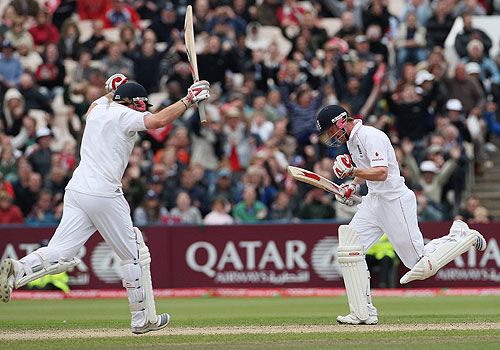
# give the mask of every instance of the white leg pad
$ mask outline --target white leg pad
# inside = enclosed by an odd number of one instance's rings
[[[471,233],[458,241],[448,241],[444,243],[427,256],[422,257],[413,268],[404,275],[400,280],[400,284],[405,284],[415,280],[424,280],[436,274],[439,270],[457,257],[468,251],[471,248],[475,246],[478,240],[482,238],[482,236],[478,231],[471,230]]]
[[[19,261],[21,264],[23,271],[16,271],[16,275],[15,288],[19,288],[34,280],[49,274],[58,274],[67,271],[76,266],[81,262],[77,257],[69,261],[65,261],[59,258],[59,254],[52,248],[46,247],[42,247],[27,256]]]
[[[133,228],[136,233],[136,237],[139,247],[139,261],[142,271],[141,279],[144,290],[145,302],[145,308],[148,321],[152,323],[157,323],[158,319],[156,314],[156,310],[153,290],[151,274],[150,268],[151,258],[149,250],[144,241],[141,231],[136,227]]]
[[[145,300],[144,291],[141,280],[141,269],[138,260],[122,260],[121,263],[123,285],[127,291],[131,316],[131,323],[132,327],[142,326],[147,322],[145,308]]]
[[[360,242],[358,235],[355,230],[346,225],[339,226],[339,245],[337,255],[338,263],[340,264],[346,290],[349,304],[351,312],[363,321],[367,320],[369,316],[368,305],[369,300],[368,285],[368,275],[363,247]]]

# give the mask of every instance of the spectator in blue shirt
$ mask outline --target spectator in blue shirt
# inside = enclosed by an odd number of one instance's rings
[[[11,42],[7,40],[3,40],[1,48],[0,61],[0,84],[4,85],[5,87],[10,88],[17,86],[22,72],[22,68],[20,60],[14,56],[14,48]]]

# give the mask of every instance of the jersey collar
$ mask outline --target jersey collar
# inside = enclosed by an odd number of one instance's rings
[[[352,140],[353,138],[356,134],[362,125],[362,121],[358,119],[356,120],[354,120],[354,124],[355,124],[349,136],[349,140]]]

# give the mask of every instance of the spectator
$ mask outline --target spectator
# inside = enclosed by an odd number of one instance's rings
[[[366,262],[371,275],[374,276],[376,271],[378,272],[378,288],[395,288],[395,283],[397,258],[395,250],[389,241],[386,234],[383,234],[380,238],[366,253]]]
[[[146,19],[150,20],[156,17],[161,9],[161,5],[166,1],[163,0],[140,0],[133,3],[134,7],[139,15],[141,19]]]
[[[425,222],[440,221],[444,219],[443,211],[442,206],[428,198],[423,189],[418,183],[414,188],[417,204],[417,218],[419,222]]]
[[[61,31],[61,35],[59,41],[58,47],[60,55],[63,59],[70,58],[77,61],[81,49],[80,44],[80,32],[78,28],[77,23],[71,19],[67,19],[63,24]]]
[[[153,224],[157,224],[164,223],[168,222],[168,217],[169,213],[167,209],[160,204],[160,199],[157,193],[153,190],[149,190],[145,195],[143,203],[138,207],[134,210],[133,217],[134,224],[141,227]]]
[[[426,44],[426,32],[425,27],[419,26],[418,27],[416,13],[411,12],[407,14],[405,22],[404,22],[399,25],[399,30],[397,44],[398,50],[397,54],[398,70],[401,72],[403,64],[409,61],[416,63],[420,62],[426,59],[426,54],[425,50]]]
[[[487,208],[483,207],[479,207],[474,211],[474,215],[473,218],[469,220],[469,222],[474,224],[475,223],[486,224],[490,223],[489,213]]]
[[[61,90],[64,85],[64,80],[66,73],[65,67],[59,54],[59,50],[56,44],[51,43],[46,46],[43,58],[43,63],[36,69],[36,76],[38,84],[48,90],[48,94],[52,99],[58,91]]]
[[[263,203],[257,199],[257,192],[255,188],[250,185],[246,185],[243,191],[243,196],[242,200],[237,203],[233,208],[232,215],[237,223],[255,223],[266,219],[268,211],[264,203]]]
[[[129,59],[123,56],[123,52],[122,47],[119,43],[112,43],[109,48],[107,56],[103,58],[102,63],[105,68],[106,72],[110,75],[118,73],[124,74],[126,76],[131,80],[134,79],[133,70],[134,72],[134,66],[133,62]]]
[[[13,203],[12,197],[6,192],[2,191],[0,194],[0,224],[20,224],[24,223],[24,218],[21,209]]]
[[[352,23],[358,28],[363,28],[362,9],[362,4],[365,2],[353,0],[346,0],[342,1],[336,0],[327,0],[323,2],[325,7],[329,10],[334,17],[340,18],[343,14],[348,12],[352,14],[353,19]]]
[[[41,8],[36,15],[35,21],[35,25],[30,28],[29,31],[33,38],[35,46],[37,50],[42,51],[43,47],[50,43],[55,44],[59,41],[59,32],[55,25],[51,23],[48,11],[44,8]]]
[[[222,197],[226,199],[231,203],[236,203],[238,196],[237,190],[232,179],[233,172],[228,168],[220,168],[216,173],[216,179],[215,184],[211,185],[208,192],[210,198],[212,202],[217,198]]]
[[[188,193],[184,191],[180,191],[177,195],[176,201],[176,205],[170,212],[172,217],[180,219],[180,222],[184,224],[202,224],[202,217],[201,213],[197,207],[191,205],[191,199]]]
[[[183,28],[182,24],[178,21],[175,7],[173,3],[169,1],[167,1],[162,9],[161,8],[160,15],[156,18],[155,18],[149,27],[149,29],[153,30],[156,35],[158,42],[164,42],[172,46],[172,31],[181,31]]]
[[[24,72],[31,73],[29,74],[34,74],[39,65],[43,63],[43,61],[39,53],[33,49],[33,45],[30,45],[28,42],[22,41],[19,44],[17,52],[18,54],[18,58],[21,63]]]
[[[42,110],[50,114],[53,114],[53,110],[51,106],[49,98],[41,93],[36,85],[32,75],[28,73],[23,73],[20,78],[19,85],[19,91],[24,98],[25,104],[27,110],[35,109]]]
[[[111,5],[113,0],[77,0],[77,4],[78,14],[81,20],[91,20],[94,22],[102,18],[102,16]]]
[[[104,35],[104,24],[102,20],[94,20],[92,23],[92,34],[90,38],[82,44],[82,47],[91,53],[94,60],[99,60],[105,57],[105,56],[108,51],[110,44],[106,39]]]
[[[121,24],[132,23],[136,28],[140,28],[140,18],[136,11],[132,7],[127,4],[125,0],[112,0],[112,4],[103,14],[104,28],[111,28],[120,26]]]
[[[145,41],[141,46],[139,51],[132,55],[132,59],[134,63],[134,75],[136,78],[137,82],[144,86],[148,94],[160,91],[159,90],[160,66],[161,54],[155,49],[155,43],[150,41]]]
[[[450,9],[446,0],[437,0],[437,3],[434,12],[433,16],[429,19],[426,26],[427,30],[427,43],[429,48],[436,46],[444,47],[444,42],[450,31],[452,27],[454,22],[453,18],[450,14]]]
[[[467,47],[467,51],[468,55],[464,60],[470,63],[477,63],[480,67],[480,75],[483,86],[485,86],[487,91],[491,91],[491,84],[500,85],[500,72],[499,68],[492,59],[489,58],[484,52],[484,47],[481,41],[474,39],[468,43]]]
[[[206,215],[203,220],[204,224],[209,225],[230,225],[234,223],[234,220],[232,216],[227,213],[230,211],[230,205],[224,197],[218,197],[213,200],[212,206],[212,211]]]
[[[333,205],[332,200],[322,189],[317,188],[313,188],[306,193],[304,200],[300,205],[298,213],[298,218],[303,220],[322,219],[330,219],[335,218],[335,210]]]
[[[15,50],[13,44],[8,40],[3,40],[2,45],[0,59],[0,86],[4,86],[6,88],[11,88],[16,87],[19,82],[20,76],[22,72],[22,68],[20,60],[13,54]]]
[[[186,192],[189,196],[190,200],[190,204],[200,210],[201,213],[204,214],[208,213],[209,209],[209,204],[206,196],[207,190],[203,185],[195,176],[192,166],[181,171],[180,180],[178,185],[176,189],[172,191],[173,195],[170,198],[168,202],[170,207],[174,206],[172,204],[177,202],[179,193]]]
[[[57,203],[62,201],[64,194],[66,185],[67,185],[70,179],[67,172],[64,168],[60,166],[54,165],[51,169],[50,173],[45,183],[45,188],[52,193],[54,197],[53,201]]]
[[[376,25],[370,25],[366,31],[366,37],[368,38],[369,46],[369,51],[375,55],[375,60],[380,62],[379,56],[381,56],[384,63],[388,64],[389,60],[389,51],[387,46],[382,38],[382,30],[380,26]]]
[[[418,25],[425,27],[428,21],[433,14],[433,11],[429,0],[408,0],[402,13],[400,17],[400,21],[404,21],[407,17],[408,13],[413,12],[416,14]]]
[[[384,33],[388,31],[390,19],[390,15],[388,11],[386,2],[382,0],[372,0],[368,5],[362,12],[363,25],[366,29],[369,25],[375,24],[379,25]]]
[[[232,171],[239,172],[248,167],[252,155],[255,147],[255,140],[251,135],[245,123],[242,119],[242,114],[236,106],[229,106],[224,111],[225,123],[223,127],[223,132],[227,141],[224,145],[224,152],[225,156],[229,161],[229,165]]]
[[[270,211],[267,219],[274,221],[289,222],[293,219],[293,213],[290,204],[290,198],[288,194],[284,191],[280,191],[277,195],[275,201],[271,205]]]
[[[38,199],[32,209],[30,213],[27,217],[25,221],[26,224],[32,226],[40,226],[47,225],[56,224],[60,221],[62,214],[62,207],[56,208],[53,205],[52,198],[52,194],[47,190],[42,190],[39,195]]]
[[[256,16],[257,22],[263,25],[278,26],[279,22],[276,14],[279,7],[280,2],[276,0],[264,0],[260,3],[261,4],[257,3],[256,10]]]
[[[462,31],[457,34],[455,40],[455,49],[460,58],[464,58],[468,55],[467,48],[468,44],[473,40],[479,40],[482,44],[484,48],[484,52],[485,56],[489,56],[489,52],[492,46],[492,42],[489,36],[483,31],[478,28],[474,27],[473,22],[472,15],[469,13],[464,13],[462,16],[463,23],[463,27]]]
[[[33,47],[34,44],[32,35],[24,28],[25,18],[21,17],[17,17],[14,21],[10,30],[5,33],[5,39],[11,42],[12,46],[17,49],[19,49],[19,45],[23,43],[29,47]]]
[[[1,118],[3,126],[3,130],[7,135],[14,136],[18,135],[21,129],[23,123],[23,119],[27,112],[24,99],[22,95],[18,90],[14,88],[9,88],[6,92],[4,97]]]
[[[481,203],[479,197],[475,196],[477,195],[472,194],[467,198],[465,208],[461,209],[458,214],[454,219],[455,220],[463,220],[467,222],[471,222],[469,221],[474,218],[474,214],[477,209],[481,207]]]
[[[341,26],[339,30],[334,36],[345,40],[352,49],[354,46],[354,41],[356,37],[362,33],[362,27],[355,22],[355,18],[352,12],[348,11],[342,13],[340,17],[341,21]]]
[[[484,7],[482,6],[486,6],[483,1],[482,5],[479,1],[475,0],[464,0],[466,1],[461,1],[456,4],[457,5],[453,7],[453,13],[454,17],[462,15],[462,16],[467,13],[473,15],[482,16],[486,15],[486,11]]]
[[[53,135],[51,130],[47,128],[42,128],[37,130],[36,135],[37,140],[37,144],[35,149],[28,158],[32,166],[34,171],[38,173],[44,178],[49,174],[51,169],[52,163],[52,158],[53,152],[50,147],[53,140]]]

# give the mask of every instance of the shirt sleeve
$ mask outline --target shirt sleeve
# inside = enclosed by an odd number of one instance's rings
[[[119,120],[119,124],[122,130],[128,135],[135,132],[142,131],[146,130],[145,123],[144,119],[146,115],[151,114],[148,112],[140,112],[130,109],[128,109],[122,113]]]
[[[390,142],[387,136],[381,132],[378,132],[371,135],[369,135],[366,144],[367,155],[370,162],[370,166],[373,167],[383,166],[388,167],[388,147],[390,146]]]

